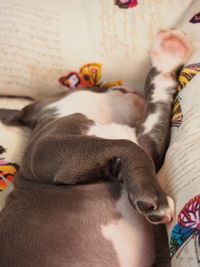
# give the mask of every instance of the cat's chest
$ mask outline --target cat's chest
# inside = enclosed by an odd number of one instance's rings
[[[91,136],[97,136],[102,138],[111,139],[128,139],[136,142],[136,136],[134,126],[137,121],[142,117],[143,113],[143,99],[137,95],[130,93],[124,94],[120,92],[116,91],[112,91],[104,93],[96,93],[86,90],[75,92],[57,101],[50,104],[47,108],[52,108],[56,110],[56,117],[61,117],[72,114],[76,113],[80,113],[84,115],[89,119],[94,121],[94,125],[90,127],[88,131],[84,134]]]
[[[120,92],[114,91],[103,93],[97,93],[85,90],[79,91],[66,96],[58,101],[51,103],[48,107],[56,109],[56,116],[61,117],[72,114],[77,113],[81,113],[89,119],[101,124],[106,124],[115,123],[129,125],[133,126],[135,122],[139,120],[142,115],[143,109],[143,100],[138,95],[130,94],[123,94]]]

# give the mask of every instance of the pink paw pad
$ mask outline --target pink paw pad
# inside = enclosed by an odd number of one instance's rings
[[[180,66],[186,63],[191,53],[192,47],[191,43],[183,32],[178,31],[174,29],[167,30],[169,31],[163,30],[159,31],[155,40],[151,53],[151,57],[153,65],[161,71],[164,72],[171,72],[173,71]]]

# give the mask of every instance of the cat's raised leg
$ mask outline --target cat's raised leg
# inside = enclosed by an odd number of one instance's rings
[[[192,48],[191,44],[184,33],[181,32],[174,29],[168,30],[161,30],[157,35],[152,47],[151,54],[152,67],[147,78],[144,90],[144,93],[146,101],[145,112],[143,122],[138,126],[137,133],[137,139],[139,144],[152,158],[158,171],[162,164],[169,143],[170,133],[170,123],[173,99],[177,82],[177,73],[181,67],[185,64],[190,56]]]

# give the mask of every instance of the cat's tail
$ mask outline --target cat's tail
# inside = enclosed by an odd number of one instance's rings
[[[19,125],[17,126],[21,125],[24,125],[22,120],[20,119],[21,115],[21,111],[20,110],[12,109],[0,109],[0,120],[1,120],[3,124],[8,125],[14,125],[12,126]]]
[[[34,105],[32,104],[26,106],[20,110],[14,109],[0,109],[0,122],[1,120],[3,124],[13,126],[24,126],[28,127],[32,129],[36,126],[37,122],[37,116],[35,116],[34,109]]]

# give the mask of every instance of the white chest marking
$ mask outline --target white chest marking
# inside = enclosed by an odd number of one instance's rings
[[[117,211],[122,215],[122,218],[114,221],[107,225],[101,227],[102,233],[105,238],[111,241],[115,250],[116,250],[121,267],[148,267],[153,265],[154,259],[153,247],[154,247],[152,231],[151,225],[146,221],[145,221],[144,217],[138,214],[133,209],[130,204],[128,200],[125,189],[121,197],[117,202],[116,207]]]
[[[114,122],[122,124],[128,124],[128,125],[133,123],[142,117],[143,105],[143,99],[137,95],[131,94],[124,94],[120,92],[116,91],[111,91],[104,93],[97,93],[90,91],[85,90],[81,91],[74,92],[67,96],[55,102],[50,104],[47,108],[57,108],[57,117],[61,117],[75,113],[80,113],[84,114],[87,118],[99,123],[104,124],[110,123]]]
[[[102,124],[97,124],[93,126],[90,127],[90,129],[86,135],[93,136],[97,136],[102,138],[111,139],[125,139],[130,140],[136,143],[137,143],[137,141],[135,129],[126,125],[123,125],[115,123],[109,123],[111,124],[106,124],[100,125]]]
[[[143,134],[150,133],[152,129],[153,130],[155,126],[155,123],[156,125],[159,121],[159,113],[153,113],[149,115],[146,120],[144,124],[143,123],[144,129],[144,130]]]
[[[152,102],[163,101],[161,102],[166,102],[168,103],[172,101],[173,93],[175,90],[176,83],[175,82],[172,78],[167,78],[160,74],[155,78],[153,82],[155,85],[156,90],[154,90],[152,97]]]

